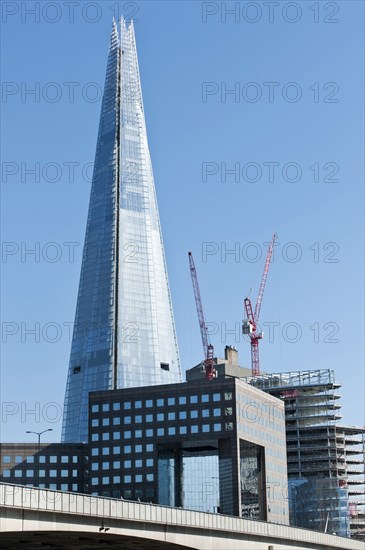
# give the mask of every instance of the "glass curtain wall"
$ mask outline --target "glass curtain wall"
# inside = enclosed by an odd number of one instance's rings
[[[98,135],[81,273],[65,398],[62,441],[67,442],[87,441],[87,405],[89,391],[182,382],[174,321],[151,162],[148,145],[133,23],[129,25],[122,19],[120,23],[120,37],[115,21],[112,29]]]

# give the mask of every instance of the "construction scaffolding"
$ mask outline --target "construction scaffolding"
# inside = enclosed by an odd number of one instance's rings
[[[268,374],[262,374],[258,377],[244,377],[244,381],[284,401],[285,409],[290,517],[292,525],[359,539],[365,541],[365,471],[364,467],[365,447],[365,428],[361,428],[339,425],[341,406],[338,391],[341,385],[335,381],[334,370],[327,369]]]

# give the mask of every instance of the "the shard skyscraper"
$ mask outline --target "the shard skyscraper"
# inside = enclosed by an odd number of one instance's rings
[[[177,342],[150,156],[148,145],[133,24],[121,20],[120,29],[113,23],[102,104],[85,240],[65,398],[62,437],[63,442],[81,442],[87,440],[87,417],[88,395],[90,391],[179,382],[181,377]]]

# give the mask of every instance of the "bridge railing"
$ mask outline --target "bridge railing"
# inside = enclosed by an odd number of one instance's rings
[[[70,514],[102,520],[128,520],[132,522],[147,522],[199,529],[216,530],[221,532],[252,534],[264,537],[275,537],[295,541],[321,544],[329,548],[354,549],[363,549],[353,541],[344,538],[278,524],[243,519],[234,517],[163,506],[140,502],[121,500],[103,497],[41,489],[30,487],[0,483],[0,507],[8,507],[34,511],[40,511],[64,514]]]

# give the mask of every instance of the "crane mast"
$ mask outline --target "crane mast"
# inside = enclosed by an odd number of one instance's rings
[[[192,282],[200,329],[205,358],[204,362],[206,377],[207,380],[212,380],[217,375],[214,367],[214,348],[210,341],[205,321],[201,297],[197,275],[196,269],[192,254],[193,253],[189,252],[189,263]]]
[[[264,292],[275,243],[278,234],[274,234],[271,241],[267,252],[264,269],[254,312],[252,306],[250,298],[246,297],[244,300],[244,307],[246,314],[246,318],[243,322],[242,329],[243,334],[248,334],[251,341],[251,353],[252,375],[257,377],[260,373],[259,352],[259,340],[263,338],[263,333],[258,331],[258,325],[262,302]]]

